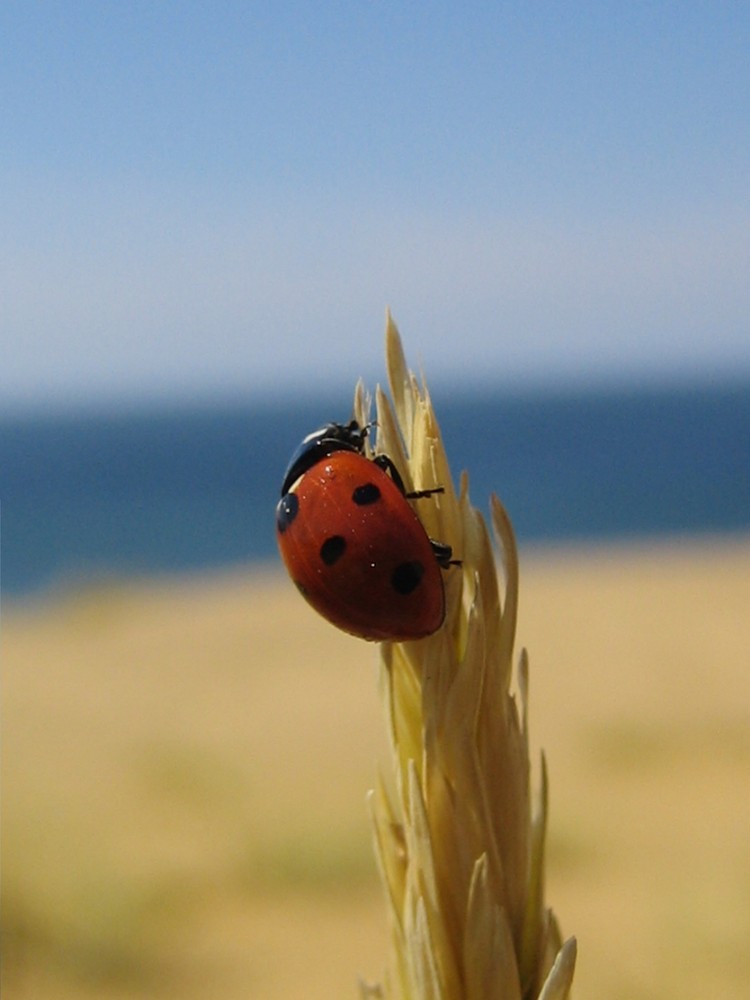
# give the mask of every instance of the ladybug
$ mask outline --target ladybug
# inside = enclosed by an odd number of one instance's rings
[[[392,460],[383,454],[370,459],[363,454],[368,428],[353,420],[348,424],[329,423],[306,437],[293,455],[285,475],[276,512],[276,534],[280,553],[292,580],[309,603],[332,624],[356,636],[374,641],[416,639],[435,633],[445,618],[445,596],[441,571],[455,564],[450,546],[430,539],[409,501],[442,492],[442,487],[408,493]]]

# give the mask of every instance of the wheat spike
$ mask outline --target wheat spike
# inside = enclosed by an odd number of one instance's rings
[[[392,778],[380,780],[369,796],[377,855],[389,902],[393,949],[390,967],[378,995],[396,1000],[562,1000],[569,995],[576,957],[575,938],[563,942],[555,918],[544,902],[544,848],[547,812],[547,773],[542,759],[540,791],[532,802],[527,724],[528,660],[523,651],[517,663],[516,694],[511,693],[518,592],[518,562],[513,528],[498,498],[491,497],[491,520],[502,561],[501,588],[490,537],[483,517],[470,503],[466,473],[455,492],[428,391],[407,368],[398,331],[389,314],[386,329],[387,367],[393,406],[381,390],[376,391],[377,451],[391,455],[410,490],[442,485],[444,493],[419,502],[419,513],[429,536],[451,544],[462,565],[445,573],[447,614],[444,626],[433,635],[419,641],[381,644],[382,684],[392,752]],[[355,418],[367,424],[371,404],[360,384],[355,395]]]

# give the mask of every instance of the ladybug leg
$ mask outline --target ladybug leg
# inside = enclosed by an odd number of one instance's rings
[[[430,538],[429,541],[436,559],[439,565],[443,569],[447,569],[451,566],[457,566],[461,565],[461,560],[452,559],[452,547],[448,544]]]
[[[405,493],[406,499],[420,499],[429,497],[435,494],[444,493],[444,487],[435,487],[433,488]]]
[[[386,454],[379,454],[372,459],[376,465],[388,474],[401,492],[406,495],[405,485],[401,476],[392,460]]]
[[[392,460],[387,455],[381,454],[374,457],[373,461],[382,469],[390,475],[395,484],[407,499],[419,499],[445,492],[443,487],[437,487],[429,489],[411,492],[407,492],[401,476]],[[452,558],[453,552],[451,545],[429,538],[430,544],[434,555],[439,566],[446,570],[451,566],[461,566],[461,561]]]
[[[407,499],[420,499],[429,497],[435,494],[444,492],[444,488],[440,487],[410,492],[406,491],[404,482],[393,461],[387,455],[381,454],[376,456],[373,460],[381,469],[389,474],[395,484]]]

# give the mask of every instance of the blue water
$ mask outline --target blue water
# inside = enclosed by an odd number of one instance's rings
[[[349,419],[350,399],[341,397],[284,410],[266,406],[0,420],[0,499],[2,503],[2,586],[5,596],[31,595],[47,588],[133,574],[169,573],[276,560],[272,515],[287,458],[303,435],[329,419]],[[473,502],[484,507],[490,491],[496,491],[508,507],[520,540],[612,539],[663,535],[730,532],[750,530],[750,383],[732,386],[548,395],[454,397],[432,392],[454,474],[469,469]]]

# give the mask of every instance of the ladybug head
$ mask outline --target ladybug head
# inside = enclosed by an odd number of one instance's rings
[[[369,427],[373,424],[361,426],[355,419],[346,424],[330,422],[305,437],[292,456],[285,474],[281,490],[281,497],[285,496],[296,480],[321,460],[335,451],[353,451],[362,454]]]

